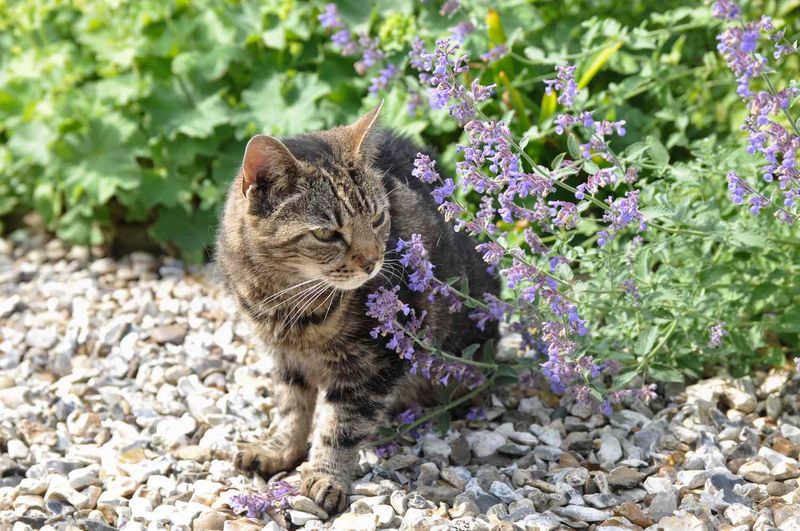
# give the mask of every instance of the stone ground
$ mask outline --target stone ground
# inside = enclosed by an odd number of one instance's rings
[[[265,491],[266,483],[239,475],[229,461],[237,440],[248,441],[264,436],[273,405],[264,385],[270,366],[249,344],[246,324],[230,317],[234,308],[210,279],[210,269],[186,269],[178,262],[138,253],[117,261],[30,234],[18,233],[10,240],[0,240],[0,529],[177,530],[275,530],[285,526],[311,529],[492,530],[699,530],[800,529],[800,423],[799,378],[787,370],[736,380],[720,378],[666,390],[671,399],[631,405],[608,418],[539,389],[504,389],[492,397],[485,421],[457,422],[446,437],[429,435],[389,459],[380,459],[366,450],[347,513],[331,519],[307,498],[291,497],[290,508],[251,519],[233,513],[228,503],[232,495]],[[282,478],[296,483],[296,475]]]

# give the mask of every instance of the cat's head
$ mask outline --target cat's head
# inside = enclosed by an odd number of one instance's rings
[[[264,265],[278,269],[301,280],[318,279],[335,288],[355,289],[377,274],[382,266],[390,226],[389,203],[381,174],[372,167],[370,132],[380,111],[379,106],[351,125],[299,136],[282,141],[267,135],[256,135],[247,145],[235,193],[241,193],[243,224],[242,245],[246,246],[248,253],[267,261]]]

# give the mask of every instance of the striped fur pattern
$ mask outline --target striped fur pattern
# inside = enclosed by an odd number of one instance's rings
[[[402,268],[392,250],[399,238],[409,239],[412,233],[421,234],[440,278],[468,277],[472,293],[497,292],[497,283],[488,277],[469,237],[454,232],[433,204],[428,186],[411,177],[414,157],[419,149],[407,140],[373,126],[378,108],[351,125],[282,140],[259,135],[248,143],[242,169],[231,186],[218,233],[217,261],[227,288],[275,361],[274,388],[280,418],[266,442],[242,447],[235,460],[238,467],[267,477],[294,467],[308,457],[309,466],[302,479],[301,492],[332,513],[343,510],[359,447],[406,404],[434,394],[426,382],[409,375],[407,364],[368,333],[376,323],[365,315],[366,296],[382,285],[401,284]],[[456,351],[496,335],[496,328],[479,333],[465,313],[449,313],[442,303],[429,303],[425,296],[402,289],[401,298],[427,313],[426,322],[440,346]]]

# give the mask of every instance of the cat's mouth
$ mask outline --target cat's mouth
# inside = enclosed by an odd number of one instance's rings
[[[383,259],[382,259],[376,263],[368,273],[360,270],[353,272],[345,277],[329,277],[326,279],[328,283],[336,289],[347,290],[353,290],[358,288],[376,276],[380,272],[383,265]]]

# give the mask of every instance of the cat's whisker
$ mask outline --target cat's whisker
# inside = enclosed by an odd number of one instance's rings
[[[324,284],[317,285],[296,302],[286,313],[281,323],[279,331],[283,331],[291,320],[296,312],[307,300],[313,300],[318,293],[325,289],[325,285]]]
[[[300,298],[312,291],[322,284],[321,280],[320,283],[313,284],[288,298],[258,312],[258,317],[261,317],[273,310],[276,309],[282,305],[286,304],[293,300]]]
[[[335,288],[332,292],[330,302],[328,303],[328,307],[325,314],[323,318],[323,323],[327,318],[329,313],[332,307],[332,304],[335,299],[335,295],[337,291]]]
[[[323,293],[328,289],[328,285],[324,283],[315,290],[308,296],[303,298],[287,315],[283,322],[280,330],[288,332],[300,318],[308,307]]]
[[[326,296],[321,303],[314,308],[311,312],[312,314],[314,313],[326,303],[330,299],[331,303],[334,298],[334,296],[337,290],[334,288],[329,295]],[[323,322],[327,317],[327,312],[328,314],[327,310],[326,313],[324,317],[323,318]],[[329,311],[330,309],[330,305],[329,303],[328,310]]]
[[[399,282],[403,283],[407,288],[407,282],[404,275],[401,273],[405,271],[403,269],[402,272],[397,272],[395,264],[388,264],[384,263],[384,265],[381,269],[382,272],[386,267],[385,271],[388,273]],[[394,283],[391,280],[390,283]]]
[[[294,285],[284,289],[278,292],[273,294],[262,301],[261,300],[261,304],[270,302],[281,295],[291,290],[315,281],[322,279],[324,277],[321,275],[305,281]]]
[[[279,307],[292,301],[302,297],[311,291],[312,291],[320,285],[319,280],[318,283],[315,283],[305,288],[299,292],[265,309],[262,313],[267,313]]]
[[[288,324],[286,331],[288,333],[299,321],[307,312],[307,311],[313,303],[319,299],[319,297],[324,295],[326,290],[331,288],[329,286],[325,286],[322,290],[317,291],[314,296],[309,299],[295,314]],[[322,303],[316,307],[310,312],[313,313],[318,308],[322,305],[327,297],[324,297]]]
[[[402,183],[400,184],[382,196],[381,200],[386,199],[390,194],[399,189],[404,186],[403,185]]]

